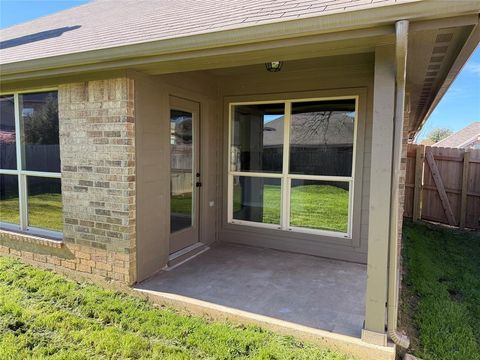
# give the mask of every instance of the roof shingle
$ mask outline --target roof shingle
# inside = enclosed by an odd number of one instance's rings
[[[4,64],[100,49],[206,33],[302,18],[410,2],[419,0],[197,0],[122,0],[116,1],[98,0],[93,2],[8,28],[0,31],[0,63]]]
[[[442,140],[431,146],[439,147],[462,148],[469,145],[473,141],[477,140],[480,136],[480,122],[475,122]]]

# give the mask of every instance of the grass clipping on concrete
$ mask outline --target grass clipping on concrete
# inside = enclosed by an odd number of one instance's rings
[[[304,344],[290,337],[285,337],[251,326],[241,326],[223,322],[211,322],[202,318],[184,315],[167,308],[158,308],[141,299],[88,284],[74,282],[54,273],[29,266],[12,259],[0,257],[0,359],[24,359],[29,358],[70,359],[307,359],[344,360],[348,357],[314,346]]]
[[[404,239],[405,243],[404,266],[405,270],[404,285],[402,293],[401,326],[412,336],[414,354],[425,360],[480,360],[480,233],[449,229],[445,227],[422,224],[414,224],[410,222],[404,226]]]

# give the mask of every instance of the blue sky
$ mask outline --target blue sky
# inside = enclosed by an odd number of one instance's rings
[[[426,123],[418,136],[419,141],[425,137],[433,128],[440,127],[450,128],[451,130],[456,131],[475,121],[480,121],[480,49],[477,48],[475,52]],[[51,0],[47,1],[43,0],[0,0],[0,28],[4,28],[52,13],[83,4],[88,2],[88,0]]]

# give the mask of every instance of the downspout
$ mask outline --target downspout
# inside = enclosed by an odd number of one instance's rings
[[[396,32],[395,55],[396,82],[395,99],[394,128],[391,191],[390,228],[389,257],[389,263],[387,324],[388,335],[395,344],[403,348],[408,348],[410,344],[408,337],[399,334],[397,330],[398,298],[399,279],[398,258],[399,253],[398,244],[398,240],[399,208],[399,193],[403,139],[404,114],[405,102],[406,62],[407,58],[408,38],[408,30],[409,24],[408,20],[401,20],[396,22],[395,26]]]

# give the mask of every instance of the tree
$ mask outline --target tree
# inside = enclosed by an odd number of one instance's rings
[[[452,130],[448,128],[435,128],[430,131],[430,132],[426,137],[426,138],[431,140],[434,144],[444,139],[454,133],[453,132]]]
[[[40,144],[44,145],[53,144],[58,144],[59,140],[58,115],[58,106],[56,98],[49,96],[45,100],[44,105],[35,109],[32,114],[25,117],[24,126],[25,144]]]

